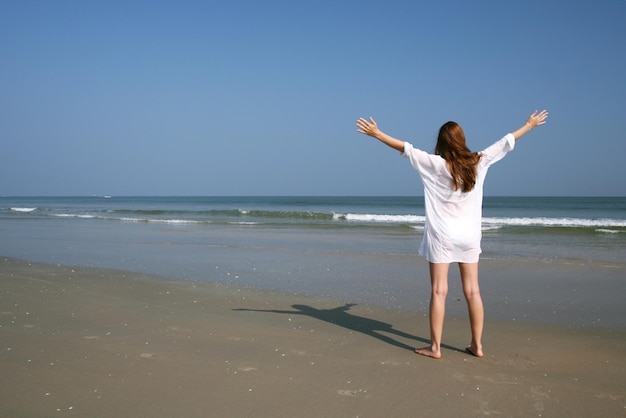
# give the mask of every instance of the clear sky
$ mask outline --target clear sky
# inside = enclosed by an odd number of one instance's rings
[[[0,195],[422,195],[420,180],[407,161],[375,140],[356,133],[356,118],[373,116],[383,131],[432,152],[439,126],[450,119],[463,125],[470,148],[478,151],[523,124],[533,109],[549,109],[549,121],[523,138],[511,154],[490,169],[485,188],[485,195],[626,195],[626,1],[394,1],[344,0],[288,1],[1,1],[0,5]]]

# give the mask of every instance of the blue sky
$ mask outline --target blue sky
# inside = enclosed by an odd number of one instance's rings
[[[115,1],[58,1],[1,2],[0,10],[0,195],[410,195],[423,193],[417,174],[398,153],[355,131],[356,118],[373,116],[384,131],[432,152],[439,125],[453,119],[464,127],[470,148],[478,151],[521,125],[533,109],[549,109],[549,123],[531,132],[518,143],[515,151],[489,170],[485,195],[626,195],[626,137],[623,126],[626,115],[626,1],[454,1],[432,2],[410,1]]]

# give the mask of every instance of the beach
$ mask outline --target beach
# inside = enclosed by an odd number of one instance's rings
[[[480,281],[486,316],[483,339],[485,358],[477,359],[464,351],[471,337],[457,266],[451,267],[441,361],[415,355],[414,348],[426,345],[429,339],[428,310],[430,290],[427,261],[416,254],[423,232],[423,202],[414,197],[6,197],[0,199],[0,369],[3,376],[0,393],[0,416],[175,417],[456,417],[460,416],[547,417],[625,416],[626,377],[626,263],[626,198],[485,198]]]
[[[116,270],[29,262],[0,258],[0,368],[3,376],[0,393],[0,416],[179,417],[320,417],[448,417],[469,416],[554,417],[625,416],[626,330],[619,327],[579,326],[487,318],[484,340],[485,357],[479,360],[463,351],[470,338],[466,316],[449,314],[445,322],[443,359],[437,361],[413,354],[412,350],[428,340],[428,319],[424,312],[360,304],[346,300],[259,289],[231,284],[176,280]]]

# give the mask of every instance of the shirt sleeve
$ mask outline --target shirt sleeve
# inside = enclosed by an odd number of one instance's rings
[[[499,140],[481,152],[482,158],[481,156],[480,164],[487,167],[497,162],[503,158],[509,152],[514,149],[515,145],[515,139],[513,134],[509,133]]]
[[[404,151],[402,154],[402,156],[409,159],[412,165],[417,171],[421,173],[425,171],[431,172],[437,170],[437,165],[435,160],[433,156],[422,150],[413,147],[411,143],[405,142],[404,145]]]

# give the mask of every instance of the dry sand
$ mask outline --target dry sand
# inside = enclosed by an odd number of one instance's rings
[[[0,417],[42,417],[65,416],[100,417],[414,417],[500,416],[505,417],[626,417],[626,330],[549,326],[487,320],[484,343],[486,356],[480,360],[461,351],[469,341],[467,318],[447,317],[444,339],[447,346],[440,361],[413,354],[412,348],[423,344],[428,335],[428,319],[423,313],[391,311],[362,305],[215,285],[176,281],[116,271],[26,263],[0,257]]]

